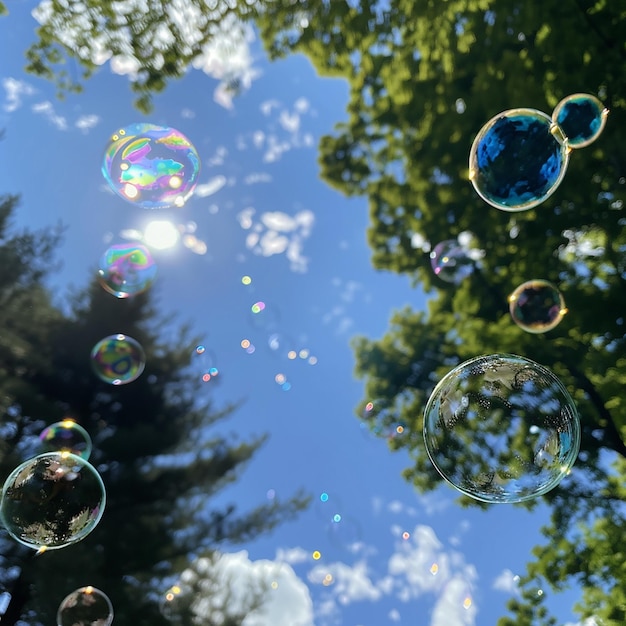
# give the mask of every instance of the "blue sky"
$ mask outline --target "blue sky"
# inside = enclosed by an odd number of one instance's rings
[[[541,508],[532,513],[502,504],[485,512],[461,510],[454,502],[455,493],[446,486],[423,498],[399,474],[411,461],[363,432],[353,412],[363,393],[362,384],[354,379],[350,338],[357,334],[380,338],[394,308],[424,306],[424,296],[403,277],[372,270],[366,239],[367,199],[346,199],[319,180],[316,160],[318,139],[345,116],[348,92],[343,80],[318,78],[306,58],[297,56],[270,65],[253,33],[236,42],[231,63],[243,80],[244,92],[230,102],[222,91],[221,71],[208,61],[155,99],[155,112],[147,118],[133,109],[124,62],[104,64],[80,95],[56,101],[53,86],[23,73],[23,55],[37,26],[29,11],[38,3],[13,2],[10,17],[0,20],[1,95],[0,126],[6,129],[2,150],[3,192],[21,193],[23,201],[16,220],[18,226],[45,227],[60,221],[68,227],[59,257],[64,264],[51,283],[61,303],[70,288],[86,284],[108,244],[144,234],[150,221],[169,221],[186,237],[169,249],[153,251],[160,270],[154,289],[161,309],[193,323],[220,374],[204,388],[220,404],[246,399],[225,428],[242,436],[269,431],[270,439],[234,487],[219,497],[246,508],[274,494],[289,495],[302,486],[316,497],[315,505],[298,519],[249,545],[234,547],[219,563],[244,589],[256,579],[270,580],[278,587],[269,591],[263,612],[246,620],[245,626],[379,626],[398,623],[420,626],[491,625],[505,612],[505,602],[515,591],[515,574],[522,574],[547,513]],[[126,203],[108,191],[100,169],[107,138],[116,130],[139,120],[177,128],[193,141],[203,162],[196,195],[180,210],[147,211]],[[575,595],[548,603],[563,622],[575,621],[569,610]],[[273,336],[298,352],[295,360],[269,346]],[[259,300],[267,305],[262,314],[253,317],[249,307]],[[292,387],[285,392],[274,380],[282,374]],[[250,355],[240,345],[245,338],[256,347]],[[328,492],[331,515],[318,497]],[[343,517],[337,525],[329,520],[335,512]],[[253,279],[247,287],[240,281],[245,274]]]

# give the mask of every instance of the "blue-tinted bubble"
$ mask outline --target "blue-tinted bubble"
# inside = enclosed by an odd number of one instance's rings
[[[101,591],[91,586],[87,586],[76,590],[68,595],[62,602],[57,613],[57,626],[108,626],[112,623],[114,615],[112,604],[107,595]]]
[[[506,354],[496,354],[472,359],[454,368],[436,386],[425,407],[423,435],[427,452],[434,466],[444,479],[464,494],[484,502],[523,502],[550,491],[568,474],[578,454],[581,434],[577,409],[571,396],[556,376],[546,368],[524,357]]]
[[[104,484],[96,469],[82,458],[67,452],[52,452],[39,455],[21,464],[9,475],[4,484],[0,506],[0,512],[3,524],[10,535],[19,542],[36,550],[61,548],[82,540],[96,527],[103,513],[106,499]]]
[[[124,298],[136,295],[148,289],[153,283],[156,277],[157,267],[149,250],[141,244],[135,243],[126,243],[110,246],[102,256],[99,263],[98,278],[100,283],[105,290],[119,298]]]
[[[577,93],[569,96],[560,101],[553,111],[552,119],[559,127],[567,139],[568,146],[572,148],[579,148],[589,145],[598,138],[604,128],[608,112],[600,100],[593,95]]]
[[[200,159],[194,146],[181,132],[173,128],[144,123],[137,123],[122,129],[113,134],[106,150],[102,170],[103,176],[111,188],[117,195],[131,203],[149,209],[179,207],[183,206],[193,192],[196,185],[200,167]]]
[[[549,116],[535,109],[517,108],[500,113],[487,122],[480,131],[472,144],[469,163],[470,179],[479,196],[496,208],[507,211],[520,211],[529,209],[542,203],[556,190],[566,172],[569,156],[567,142]]]
[[[50,425],[41,432],[40,437],[42,452],[68,452],[76,455],[88,461],[92,448],[92,442],[90,436],[84,428],[69,418]]]
[[[129,383],[137,379],[145,369],[145,353],[140,344],[134,339],[123,334],[119,334],[106,337],[97,343],[92,350],[91,355],[92,368],[98,377],[105,382],[114,385],[120,385]]]

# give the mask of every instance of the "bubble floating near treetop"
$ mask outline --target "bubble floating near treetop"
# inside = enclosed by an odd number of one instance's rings
[[[200,160],[196,149],[187,137],[177,130],[169,127],[137,122],[114,133],[106,150],[102,167],[103,176],[113,191],[126,201],[148,209],[182,207],[192,194],[196,186],[200,168]]]
[[[526,501],[546,493],[558,485],[570,471],[577,457],[580,445],[581,431],[575,403],[561,381],[548,369],[524,357],[507,354],[497,354],[474,358],[459,365],[444,376],[434,389],[425,408],[423,435],[428,456],[442,477],[459,491],[477,500],[493,503],[512,503]]]
[[[65,452],[53,452],[39,455],[21,464],[9,476],[4,483],[0,505],[0,514],[4,525],[9,534],[20,543],[37,550],[62,548],[82,540],[96,527],[103,513],[106,499],[104,485],[99,474],[89,462],[76,455]]]
[[[98,279],[102,287],[109,293],[119,298],[127,298],[146,291],[154,282],[157,272],[157,266],[148,247],[138,243],[123,243],[110,246],[104,253],[99,262]]]
[[[61,603],[57,613],[57,626],[110,626],[113,620],[114,614],[112,603],[105,593],[91,586],[87,586],[78,589],[67,595]]]
[[[605,126],[608,111],[597,97],[589,94],[579,93],[568,96],[559,102],[551,116],[535,109],[523,108],[507,110],[495,116],[484,125],[476,137],[470,149],[469,170],[470,179],[478,195],[491,205],[505,211],[523,211],[539,205],[554,193],[564,176],[568,165],[568,156],[572,149],[587,146],[598,138]]]
[[[86,430],[81,426],[71,419],[66,419],[52,424],[47,427],[41,432],[40,437],[42,452],[70,452],[88,461],[92,448],[92,443],[91,438]]]
[[[469,163],[470,179],[478,195],[489,204],[501,210],[513,212],[527,210],[540,204],[553,194],[564,177],[568,163],[570,149],[548,115],[534,109],[520,108],[502,112],[491,119],[482,127],[471,146]]]
[[[558,288],[552,283],[546,280],[537,279],[524,282],[518,286],[508,298],[510,314],[514,322],[521,328],[527,332],[536,334],[546,332],[553,329],[560,323],[567,311],[564,298]]]
[[[555,108],[552,115],[553,122],[558,125],[567,140],[569,148],[582,148],[594,142],[603,131],[609,111],[598,98],[590,94],[578,93],[569,96],[560,101]]]
[[[91,352],[91,364],[96,375],[105,382],[114,385],[120,385],[132,382],[141,375],[145,367],[146,358],[144,350],[135,339],[120,333],[116,335],[111,335],[100,340],[93,348]]]

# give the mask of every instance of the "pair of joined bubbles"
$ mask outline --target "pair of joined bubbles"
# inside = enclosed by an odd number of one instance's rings
[[[565,176],[571,150],[584,147],[595,141],[604,129],[608,112],[600,100],[593,95],[578,93],[569,96],[560,101],[551,115],[529,108],[518,108],[505,111],[495,116],[482,127],[472,144],[469,161],[469,177],[476,191],[483,200],[499,209],[512,212],[528,210],[544,202],[557,188]]]

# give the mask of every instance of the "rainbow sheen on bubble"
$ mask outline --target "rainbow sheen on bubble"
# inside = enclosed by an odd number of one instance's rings
[[[54,423],[45,428],[40,434],[41,448],[43,453],[52,452],[68,452],[76,455],[88,461],[92,448],[92,443],[91,438],[86,430],[74,421],[70,419],[66,419],[59,422]]]
[[[91,362],[93,371],[102,381],[114,385],[127,384],[137,379],[142,373],[145,367],[145,353],[140,344],[134,339],[123,334],[116,334],[104,338],[95,345],[91,353]]]
[[[510,314],[514,322],[521,328],[527,332],[536,334],[546,332],[554,328],[560,323],[567,311],[564,299],[558,288],[547,280],[536,279],[525,282],[518,286],[508,298]]]
[[[502,112],[491,119],[482,127],[471,146],[469,164],[470,179],[478,195],[489,204],[504,211],[523,211],[539,205],[552,195],[564,177],[568,163],[570,150],[564,137],[548,115],[534,109],[518,108]]]
[[[440,242],[434,247],[430,253],[431,266],[436,276],[442,280],[449,283],[458,284],[473,272],[475,266],[473,261],[470,257],[466,248],[459,243],[457,239],[451,239]]]
[[[36,550],[61,548],[75,543],[85,538],[97,525],[103,513],[106,499],[104,485],[100,476],[93,466],[79,456],[64,452],[52,452],[39,455],[23,463],[12,472],[4,483],[0,505],[0,515],[7,532],[19,542]]]
[[[526,501],[546,493],[558,485],[571,469],[579,452],[581,432],[578,414],[573,399],[558,378],[548,369],[526,358],[508,354],[496,354],[472,359],[461,364],[444,376],[434,389],[425,408],[423,434],[427,452],[432,463],[444,479],[461,492],[477,500],[493,503],[510,503]]]
[[[117,195],[131,203],[147,209],[182,207],[192,194],[197,183],[200,167],[200,160],[196,149],[187,137],[177,130],[169,127],[137,122],[114,133],[106,150],[102,167],[103,176],[111,188]]]
[[[112,623],[114,615],[112,603],[105,593],[91,586],[87,586],[78,589],[67,595],[59,606],[57,614],[57,626],[108,626]]]
[[[157,272],[157,266],[148,248],[138,243],[123,243],[110,246],[102,256],[99,263],[98,278],[100,283],[105,290],[119,298],[127,298],[146,291],[154,282]]]
[[[555,108],[552,115],[553,122],[557,124],[566,138],[570,148],[582,148],[594,142],[603,131],[608,115],[608,111],[599,99],[590,94],[578,93],[569,96],[560,101]]]

